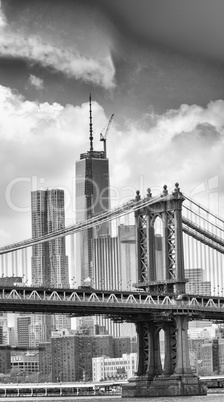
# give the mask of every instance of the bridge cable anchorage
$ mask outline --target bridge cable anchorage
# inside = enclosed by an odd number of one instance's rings
[[[131,200],[120,207],[117,207],[111,210],[95,216],[88,219],[66,227],[55,232],[52,232],[34,239],[27,239],[20,242],[15,243],[0,248],[0,255],[6,254],[17,250],[26,248],[31,246],[49,241],[72,234],[88,229],[120,217],[130,213],[130,212],[134,212],[148,206],[149,205],[161,200],[161,196],[160,196],[149,199],[148,198],[140,200],[136,204],[135,200]]]

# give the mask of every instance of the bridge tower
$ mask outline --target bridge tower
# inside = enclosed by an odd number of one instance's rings
[[[201,395],[206,393],[206,388],[192,372],[190,365],[188,345],[188,332],[187,334],[189,316],[180,308],[174,312],[162,310],[155,313],[149,312],[147,319],[139,316],[135,322],[138,340],[138,364],[136,377],[130,380],[128,385],[124,387],[122,393],[123,397],[189,395]],[[141,199],[139,191],[136,192],[136,202],[143,206],[135,212],[137,246],[136,250],[137,256],[137,275],[138,281],[134,286],[155,295],[165,294],[175,300],[183,296],[185,292],[184,256],[182,226],[182,205],[184,198],[177,182],[172,193],[168,194],[167,186],[164,185],[162,194],[158,197],[152,197],[151,190],[147,189],[147,195],[145,199]],[[159,265],[156,256],[156,244],[157,238],[155,230],[155,223],[157,218],[161,221],[162,231],[160,240],[162,247]],[[165,347],[165,355],[163,369],[161,362],[159,332],[164,329]],[[151,201],[145,204],[147,200]]]

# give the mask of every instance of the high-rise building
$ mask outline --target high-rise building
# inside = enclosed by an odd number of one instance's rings
[[[17,328],[18,342],[18,346],[28,348],[29,346],[29,326],[31,322],[31,316],[22,315],[17,317]]]
[[[118,338],[114,338],[114,357],[122,357],[122,354],[126,353],[129,354],[131,353],[131,338],[129,337],[122,337]]]
[[[135,245],[136,247],[135,225],[120,225],[118,228],[118,235],[114,237],[103,237],[93,240],[93,286],[98,289],[123,290],[133,290],[133,284],[137,282],[136,255]],[[122,329],[132,337],[135,331],[132,324],[125,324],[115,323],[111,320],[103,317],[97,317],[97,323],[101,326],[105,326],[109,334],[114,336],[121,337],[123,333]]]
[[[52,350],[52,382],[64,381],[69,382],[75,381],[90,380],[92,379],[92,359],[93,341],[93,337],[84,335],[70,335],[68,336],[55,336],[51,338]]]
[[[93,287],[103,289],[118,289],[123,290],[132,289],[132,284],[136,282],[135,245],[135,225],[121,225],[118,230],[118,235],[115,237],[111,237],[111,227],[109,221],[93,228],[90,228],[77,234],[76,252],[77,256],[76,271],[76,281],[78,285],[88,278],[91,278]],[[101,151],[94,151],[93,146],[92,113],[91,106],[91,96],[90,99],[90,150],[80,155],[80,160],[76,162],[76,222],[83,221],[108,211],[110,209],[109,172],[109,161],[106,154],[106,147]],[[121,336],[121,327],[120,323],[115,323],[102,317],[96,317],[95,323],[101,327],[105,327],[109,334],[115,336]]]
[[[32,284],[42,286],[69,287],[68,266],[68,258],[66,254],[65,238],[63,237],[44,243],[34,245],[32,249]],[[33,191],[31,194],[32,229],[32,237],[35,238],[65,228],[64,190],[55,189],[53,190],[43,190]]]
[[[40,343],[39,346],[39,367],[40,371],[44,376],[48,376],[50,377],[49,380],[52,380],[52,347],[51,342],[48,342],[44,343]]]
[[[92,110],[91,109],[91,96],[90,99],[90,150],[80,155],[80,160],[76,162],[76,220],[77,222],[89,219],[93,217],[109,210],[110,206],[109,183],[109,162],[105,151],[95,151],[93,148]],[[92,276],[92,239],[110,235],[110,225],[108,222],[81,232],[77,235],[77,259],[76,263],[78,272],[76,273],[78,281],[82,283],[87,278]]]
[[[137,280],[137,276],[135,252],[136,237],[135,236],[135,225],[118,225],[118,235],[113,237],[102,237],[98,239],[94,239],[93,244],[93,286],[99,289],[122,290],[133,290],[133,285]]]
[[[94,336],[75,334],[64,335],[60,333],[54,333],[51,339],[52,361],[52,381],[64,381],[68,382],[77,381],[87,381],[92,380],[92,361],[93,357],[106,356],[111,358],[118,357],[123,363],[122,356],[125,353],[130,353],[130,348],[131,342],[130,338],[116,339],[108,335],[99,336],[101,335]]]
[[[204,281],[203,278],[203,270],[200,268],[193,268],[191,269],[185,269],[185,277],[188,281],[186,284],[186,293],[196,294],[205,295],[211,295],[211,282],[209,281]]]
[[[32,284],[37,286],[58,287],[69,287],[68,258],[66,251],[65,238],[63,237],[44,243],[32,246]],[[65,224],[64,191],[57,189],[51,190],[43,190],[33,191],[31,194],[32,232],[32,237],[36,238],[64,228]],[[56,315],[52,317],[48,316],[35,315],[32,317],[30,340],[32,346],[36,346],[41,342],[45,342],[50,340],[51,330],[60,330],[64,328],[70,328],[70,318],[60,315]]]
[[[98,335],[94,337],[93,338],[93,352],[92,356],[94,357],[103,356],[107,356],[114,357],[114,339],[112,336],[108,335]]]

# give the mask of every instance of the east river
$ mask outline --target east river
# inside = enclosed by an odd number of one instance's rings
[[[79,396],[69,397],[33,397],[32,399],[28,398],[24,398],[22,397],[18,398],[14,397],[0,398],[0,402],[2,401],[7,402],[41,402],[78,402],[80,399],[80,402],[102,402],[106,401],[113,402],[181,402],[224,402],[224,391],[218,390],[217,389],[217,393],[210,392],[207,396],[194,396],[170,397],[166,397],[134,398],[122,398],[119,396],[108,396],[92,397],[94,396],[86,397]]]

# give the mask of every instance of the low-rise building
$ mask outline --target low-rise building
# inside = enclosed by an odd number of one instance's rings
[[[0,350],[0,373],[4,374],[8,374],[10,372],[11,366],[11,349],[9,345],[5,345],[7,346],[2,346]]]
[[[28,375],[39,372],[39,354],[40,353],[37,352],[33,353],[25,353],[15,354],[11,356],[11,369],[16,368],[25,373]]]
[[[97,357],[92,359],[92,365],[93,381],[97,381],[115,379],[127,379],[133,377],[136,370],[137,357],[137,353],[132,353],[128,354],[124,354],[119,358],[112,358],[105,356]]]

